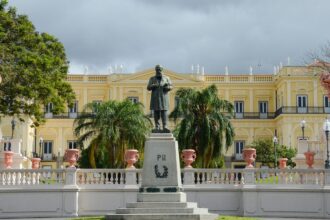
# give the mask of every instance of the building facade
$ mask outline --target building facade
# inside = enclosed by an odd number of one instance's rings
[[[304,138],[319,143],[312,146],[319,156],[324,158],[325,140],[322,125],[330,110],[330,102],[319,82],[319,75],[316,66],[284,66],[275,74],[223,74],[213,75],[191,74],[181,74],[165,69],[163,73],[171,78],[174,88],[169,94],[171,111],[174,107],[176,102],[175,92],[180,88],[190,88],[201,89],[213,84],[217,85],[219,96],[233,103],[235,108],[235,116],[232,120],[235,130],[235,142],[225,153],[228,167],[235,168],[243,167],[242,154],[243,148],[259,138],[273,138],[275,134],[278,139],[278,143],[297,148],[299,141],[302,137],[301,120],[306,121],[304,132]],[[73,121],[88,102],[102,102],[110,99],[121,100],[128,98],[134,102],[140,101],[145,107],[145,113],[149,114],[150,93],[146,88],[149,78],[155,74],[154,68],[139,72],[128,74],[91,75],[86,74],[80,75],[75,74],[69,75],[67,79],[71,84],[76,94],[76,102],[72,108],[68,108],[66,113],[55,116],[52,112],[52,104],[45,105],[45,113],[46,123],[35,129],[29,126],[29,119],[24,123],[16,123],[15,136],[22,139],[22,152],[29,156],[35,151],[42,156],[42,167],[47,168],[55,168],[61,164],[61,159],[66,149],[76,147],[76,138],[73,133]],[[10,138],[12,129],[11,118],[5,118],[2,122],[2,132],[4,137]],[[175,127],[172,122],[171,127]]]

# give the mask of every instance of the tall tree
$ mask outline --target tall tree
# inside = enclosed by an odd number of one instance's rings
[[[82,146],[89,148],[89,157],[90,165],[95,168],[98,166],[95,160],[97,154],[105,154],[109,156],[109,166],[113,168],[118,167],[124,167],[124,163],[123,159],[125,150],[129,148],[135,148],[140,150],[144,145],[145,139],[151,128],[151,120],[143,113],[143,105],[140,103],[132,103],[130,100],[118,101],[111,100],[100,104],[96,103],[90,103],[86,105],[83,111],[74,122],[75,128],[75,133],[78,137],[78,143]]]
[[[277,163],[279,158],[286,158],[288,159],[287,164],[291,167],[295,167],[296,164],[294,163],[292,159],[296,156],[297,152],[298,151],[294,148],[283,145],[276,144],[275,146],[274,146],[273,140],[271,138],[267,138],[265,139],[258,139],[256,140],[251,144],[254,149],[255,147],[257,155],[256,160],[256,161],[262,163],[262,165],[273,166],[274,166],[275,160],[275,148],[276,145],[276,149]]]
[[[195,149],[198,155],[198,159],[202,167],[206,168],[210,167],[212,160],[220,157],[224,141],[227,150],[232,143],[234,135],[234,130],[230,120],[233,115],[233,105],[228,101],[220,99],[217,94],[217,89],[215,85],[212,85],[200,91],[193,89],[180,88],[176,93],[176,95],[179,99],[178,104],[170,115],[170,118],[173,118],[175,122],[180,118],[182,119],[176,128],[176,133],[180,148],[191,148]]]
[[[43,117],[43,109],[40,107],[50,102],[53,102],[53,113],[63,112],[67,103],[72,104],[75,96],[70,84],[66,82],[68,67],[68,62],[63,45],[54,37],[46,33],[40,33],[36,31],[34,26],[25,15],[18,15],[15,8],[7,7],[7,0],[0,0],[0,72],[2,79],[0,86],[0,113],[3,115],[17,116],[26,115],[33,117],[36,123],[40,122]]]

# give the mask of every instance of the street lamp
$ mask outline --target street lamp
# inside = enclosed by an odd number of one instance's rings
[[[39,144],[40,148],[39,153],[41,155],[39,155],[41,158],[42,151],[43,139],[41,136],[39,139]]]
[[[306,122],[307,121],[303,120],[300,122],[300,124],[302,131],[302,138],[304,141],[305,137],[304,139],[304,133]]]
[[[277,160],[276,147],[277,142],[278,144],[278,139],[275,135],[273,138],[274,148],[274,155],[275,157],[274,166],[275,170],[277,166]]]
[[[323,125],[323,129],[325,133],[326,137],[327,154],[327,157],[325,161],[325,169],[329,169],[330,168],[329,159],[329,147],[328,143],[329,135],[330,127],[330,123],[328,119],[326,119]]]
[[[11,139],[13,139],[15,127],[16,125],[16,120],[15,122],[14,117],[11,121],[11,125],[12,131]]]

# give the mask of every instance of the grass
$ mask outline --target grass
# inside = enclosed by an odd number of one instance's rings
[[[82,217],[74,218],[71,220],[105,220],[105,217],[103,216],[89,216],[87,217]]]
[[[278,176],[269,176],[269,177],[257,180],[257,184],[278,184]]]
[[[246,217],[229,216],[221,216],[216,220],[257,220],[256,218]]]
[[[245,217],[229,216],[218,216],[220,217],[216,220],[258,220],[255,218]],[[91,216],[89,217],[84,217],[74,218],[71,220],[105,220],[105,217],[103,216]]]

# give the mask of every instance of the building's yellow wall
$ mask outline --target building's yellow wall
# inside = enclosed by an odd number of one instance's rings
[[[165,75],[169,76],[173,82],[174,88],[170,93],[170,110],[174,109],[175,92],[180,88],[192,88],[201,89],[213,84],[217,85],[219,97],[231,101],[244,101],[244,111],[259,113],[259,101],[268,101],[268,111],[273,113],[282,106],[297,106],[297,95],[308,95],[308,107],[323,107],[323,97],[325,92],[320,85],[318,73],[309,67],[284,67],[275,75],[270,74],[258,75],[207,75],[203,76],[194,74],[179,74],[165,69]],[[146,88],[149,78],[154,75],[154,69],[149,69],[144,71],[133,74],[87,75],[69,75],[68,80],[71,84],[76,94],[78,105],[78,112],[81,112],[84,106],[88,103],[94,101],[105,101],[111,99],[122,100],[128,97],[138,97],[139,101],[145,105],[145,114],[149,113],[150,93]],[[232,119],[236,135],[234,140],[243,140],[247,145],[259,138],[273,138],[276,129],[280,144],[297,147],[297,140],[301,135],[300,121],[304,119],[307,122],[305,132],[305,136],[314,140],[321,140],[323,136],[322,131],[322,125],[327,114],[281,114],[273,119]],[[52,140],[54,144],[53,153],[63,155],[67,147],[68,140],[75,140],[76,138],[73,134],[73,119],[65,118],[67,119],[47,119],[46,123],[37,129],[37,140],[41,137],[45,140]],[[34,136],[31,132],[25,135],[25,140],[28,146],[28,150],[32,150]],[[225,154],[230,157],[235,154],[235,148],[231,147]],[[5,125],[2,130],[7,136],[8,129]]]

